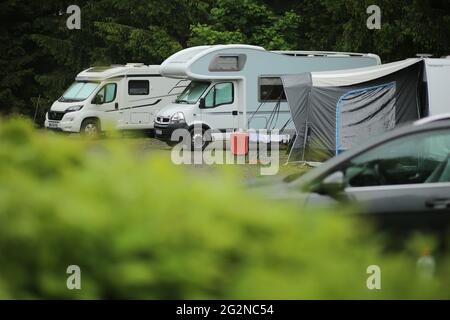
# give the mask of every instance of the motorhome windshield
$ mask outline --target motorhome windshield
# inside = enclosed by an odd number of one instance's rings
[[[207,88],[209,87],[210,83],[208,82],[191,82],[186,88],[178,97],[175,103],[195,104],[200,98]]]
[[[99,83],[97,82],[85,82],[75,81],[63,95],[59,100],[61,102],[77,102],[86,100],[99,85]]]

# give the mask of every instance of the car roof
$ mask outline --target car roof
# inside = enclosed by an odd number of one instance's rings
[[[299,185],[313,181],[323,176],[331,173],[330,171],[336,166],[366,151],[384,143],[407,135],[429,131],[444,129],[450,129],[450,120],[444,120],[437,122],[433,122],[419,126],[417,125],[405,125],[392,130],[380,136],[368,140],[367,143],[363,143],[359,146],[353,148],[329,160],[322,165],[310,171],[292,183],[292,184]]]

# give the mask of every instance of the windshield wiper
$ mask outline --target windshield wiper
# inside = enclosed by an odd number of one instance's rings
[[[174,102],[179,103],[184,103],[189,104],[189,101],[185,100],[177,100]]]

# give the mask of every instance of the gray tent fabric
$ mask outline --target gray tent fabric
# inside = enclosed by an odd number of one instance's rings
[[[393,82],[388,84],[366,89],[361,89],[349,92],[342,97],[337,103],[336,118],[336,155],[342,151],[349,149],[356,145],[359,141],[364,140],[392,129],[395,127],[396,102],[395,96],[397,83]]]
[[[361,143],[372,137],[392,129],[399,124],[416,120],[421,117],[421,109],[418,94],[418,88],[421,82],[421,77],[423,70],[423,61],[419,60],[411,65],[395,72],[386,74],[381,77],[345,86],[324,86],[314,85],[314,73],[284,76],[282,78],[287,99],[297,134],[290,153],[288,162],[303,161],[324,161]]]

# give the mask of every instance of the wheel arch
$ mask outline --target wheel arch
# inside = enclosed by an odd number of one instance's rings
[[[206,132],[206,130],[210,130],[212,128],[206,124],[202,122],[197,122],[199,123],[195,123],[189,126],[188,129],[190,131],[196,126],[201,125],[201,128],[205,130]]]
[[[102,127],[101,120],[99,117],[95,116],[89,116],[85,118],[81,121],[80,130],[81,131],[85,122],[89,120],[93,120],[96,121],[99,127],[99,130],[102,131]]]

